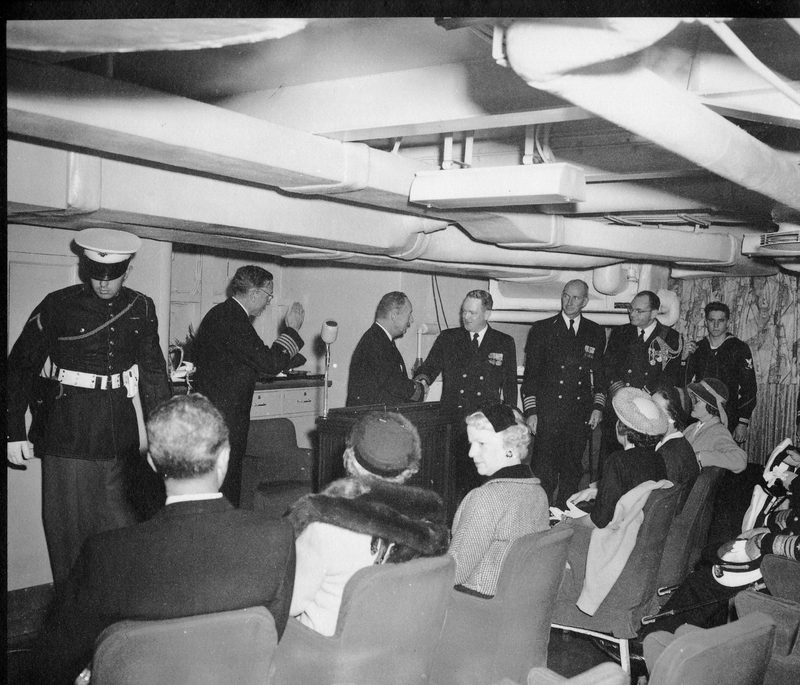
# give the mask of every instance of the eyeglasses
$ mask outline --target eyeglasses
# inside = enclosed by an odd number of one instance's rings
[[[640,315],[646,313],[652,312],[653,310],[652,309],[648,309],[630,308],[628,311],[633,314]]]
[[[266,294],[267,296],[267,303],[270,303],[274,298],[274,294],[265,290],[264,288],[258,288],[258,290],[260,290]]]

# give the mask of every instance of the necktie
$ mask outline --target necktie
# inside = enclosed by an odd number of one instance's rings
[[[639,329],[639,333],[638,338],[640,343],[644,343],[644,333],[643,329]]]
[[[574,325],[574,319],[569,319],[569,323],[570,333],[574,336],[576,335],[576,331]]]
[[[478,334],[479,333],[473,333],[472,342],[471,340],[471,345],[473,352],[477,354],[479,349]]]

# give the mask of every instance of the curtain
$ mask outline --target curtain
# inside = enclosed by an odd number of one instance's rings
[[[800,376],[798,361],[800,342],[800,276],[779,271],[775,276],[759,277],[716,277],[670,281],[670,287],[680,299],[680,316],[674,327],[688,340],[699,340],[707,334],[704,324],[704,306],[716,300],[724,303],[731,309],[729,332],[748,344],[752,352],[758,385],[757,405],[752,416],[746,447],[750,462],[764,464],[775,446],[786,437],[794,438]]]

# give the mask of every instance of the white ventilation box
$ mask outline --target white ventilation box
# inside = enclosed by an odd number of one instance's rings
[[[586,200],[586,185],[583,168],[567,163],[543,164],[430,171],[417,172],[411,186],[410,202],[434,208],[463,208],[566,203]]]

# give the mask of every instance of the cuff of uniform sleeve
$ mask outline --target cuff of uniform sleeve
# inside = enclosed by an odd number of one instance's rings
[[[410,398],[412,402],[416,402],[420,401],[424,398],[425,386],[420,382],[415,380],[415,389],[414,393],[411,398]]]
[[[750,418],[739,418],[738,422],[740,425],[744,425],[745,427],[749,427],[750,422]]]

